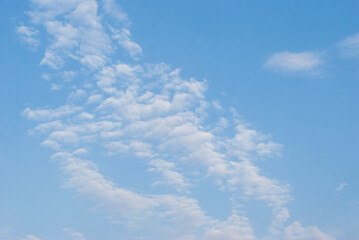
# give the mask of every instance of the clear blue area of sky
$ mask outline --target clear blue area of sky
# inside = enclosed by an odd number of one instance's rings
[[[282,158],[259,163],[270,177],[288,182],[291,186],[294,199],[289,205],[293,217],[310,225],[315,225],[325,232],[335,234],[339,230],[338,240],[355,239],[359,234],[359,174],[359,58],[346,59],[340,57],[336,44],[346,37],[359,32],[359,1],[289,1],[185,0],[179,1],[157,0],[118,1],[131,20],[132,38],[142,46],[145,55],[141,62],[162,62],[181,68],[182,76],[208,80],[208,97],[220,101],[223,106],[237,109],[242,118],[284,146]],[[24,12],[29,9],[29,2],[0,0],[0,166],[0,226],[16,229],[20,236],[40,230],[49,236],[61,239],[61,230],[57,226],[65,222],[91,234],[91,239],[103,239],[104,232],[111,238],[113,226],[107,226],[105,214],[101,219],[88,210],[92,205],[82,198],[77,198],[73,192],[61,188],[61,174],[54,163],[49,160],[50,151],[41,146],[38,138],[28,135],[28,130],[34,126],[20,114],[28,105],[39,106],[60,104],[67,94],[48,90],[50,85],[40,77],[43,71],[38,64],[44,55],[41,45],[38,51],[30,51],[19,40],[15,33],[15,27],[28,20]],[[322,53],[324,63],[319,76],[275,72],[265,68],[264,63],[274,53],[284,51],[299,52],[312,51]],[[218,201],[210,200],[202,204],[214,215],[223,218],[231,209],[217,207],[218,202],[225,206],[226,200],[218,195]],[[260,203],[247,206],[249,217],[257,220],[254,224],[262,227],[266,224],[261,219],[262,214],[269,219]],[[341,191],[333,191],[342,182],[348,185]]]

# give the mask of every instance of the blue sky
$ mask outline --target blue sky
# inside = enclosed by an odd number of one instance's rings
[[[186,239],[201,240],[340,240],[355,239],[359,234],[358,150],[359,138],[358,90],[359,38],[359,4],[355,1],[326,2],[320,1],[227,1],[63,0],[34,0],[15,2],[0,0],[1,33],[0,78],[2,82],[0,112],[0,240]]]

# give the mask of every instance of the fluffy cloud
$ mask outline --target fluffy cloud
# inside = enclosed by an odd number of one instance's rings
[[[289,52],[280,52],[276,53],[267,60],[264,66],[275,71],[287,73],[304,72],[311,72],[317,69],[324,62],[321,58],[320,54],[313,52],[301,52],[297,53]]]
[[[141,239],[239,239],[248,240],[255,239],[255,232],[248,219],[237,211],[243,203],[242,198],[261,201],[272,211],[272,220],[268,224],[270,231],[267,235],[279,237],[283,230],[283,226],[290,216],[287,204],[292,198],[287,184],[264,175],[261,169],[255,165],[257,161],[280,156],[282,146],[241,121],[236,117],[230,118],[215,115],[220,121],[214,126],[205,123],[212,107],[227,111],[218,104],[212,104],[205,97],[207,82],[181,78],[180,69],[173,69],[165,64],[134,64],[119,62],[112,56],[117,44],[137,60],[142,54],[142,48],[131,39],[126,15],[117,9],[113,0],[103,0],[101,7],[96,0],[74,0],[58,1],[32,0],[35,7],[29,14],[32,24],[44,26],[50,40],[41,63],[55,69],[60,69],[61,74],[75,70],[77,78],[92,76],[96,84],[85,87],[73,80],[72,91],[63,106],[55,108],[26,108],[22,114],[29,119],[39,123],[30,132],[43,138],[42,144],[56,150],[52,157],[58,164],[64,175],[64,186],[91,200],[114,221],[137,233]],[[147,187],[150,192],[156,188],[156,194],[143,194],[140,189],[133,189],[130,183],[116,183],[110,180],[99,171],[96,162],[101,161],[101,157],[91,155],[91,150],[94,146],[104,153],[102,157],[114,154],[123,161],[138,161],[147,170],[130,169],[138,174],[150,173]],[[232,198],[232,213],[226,220],[220,221],[208,215],[191,193],[190,188],[198,187],[213,181],[213,187],[226,191]],[[278,53],[266,63],[270,67],[284,71],[309,71],[320,65],[320,57],[312,53]],[[78,61],[81,71],[67,68],[67,61]],[[300,228],[295,225],[285,231],[288,236]],[[230,127],[234,135],[227,135],[219,130]],[[116,28],[106,21],[108,17],[116,20]],[[67,231],[79,240],[83,235]],[[160,186],[166,186],[165,190],[159,190]],[[82,153],[87,153],[85,160]]]
[[[308,227],[303,226],[298,222],[296,221],[293,223],[285,229],[284,233],[283,240],[332,240],[336,239],[320,231],[317,227],[313,226],[306,226]]]
[[[53,158],[57,159],[66,175],[65,186],[74,189],[80,194],[94,200],[104,209],[111,209],[110,217],[115,218],[126,216],[129,222],[135,221],[139,226],[148,224],[149,219],[155,219],[159,222],[168,222],[168,229],[163,229],[159,232],[167,232],[172,238],[194,236],[195,240],[201,237],[201,231],[207,228],[206,236],[213,239],[230,234],[234,239],[246,229],[243,239],[254,239],[252,232],[248,230],[248,223],[236,225],[234,219],[243,219],[238,215],[230,217],[226,222],[219,222],[213,225],[216,220],[206,215],[194,199],[187,196],[191,192],[187,189],[194,184],[191,176],[191,165],[201,169],[200,178],[212,178],[220,188],[228,190],[235,198],[244,196],[262,201],[273,211],[273,221],[269,224],[274,234],[290,216],[285,205],[291,200],[289,186],[262,175],[260,169],[253,164],[258,159],[277,156],[282,146],[237,120],[234,121],[236,133],[233,137],[218,136],[201,124],[207,104],[203,104],[204,99],[205,83],[193,79],[185,80],[180,78],[179,72],[168,67],[164,71],[147,73],[144,66],[135,71],[133,66],[126,67],[114,65],[107,77],[111,85],[99,85],[99,90],[107,94],[107,98],[96,97],[98,101],[92,101],[94,95],[86,95],[84,101],[93,103],[87,106],[73,106],[67,105],[54,109],[27,109],[22,113],[30,119],[40,121],[49,120],[39,124],[32,132],[47,136],[43,144],[59,151]],[[150,172],[156,174],[150,186],[166,185],[171,186],[177,191],[185,195],[180,197],[172,194],[146,196],[118,187],[101,175],[93,162],[80,159],[68,151],[73,151],[79,146],[90,149],[89,138],[91,143],[98,142],[110,153],[143,159]],[[129,83],[123,85],[120,80],[123,72],[130,76]],[[177,225],[176,235],[167,231]],[[107,91],[109,86],[114,90],[110,93]],[[97,81],[102,82],[104,77],[99,77]],[[142,220],[137,220],[142,213]],[[196,222],[189,225],[189,221]],[[193,211],[197,212],[194,217]]]
[[[97,69],[103,67],[109,60],[108,56],[114,52],[110,34],[106,34],[105,27],[101,21],[98,4],[96,0],[70,0],[58,2],[56,1],[50,1],[32,0],[35,8],[28,13],[31,18],[31,22],[37,25],[34,26],[42,25],[46,30],[51,43],[47,48],[46,53],[40,64],[49,66],[50,68],[57,69],[63,68],[67,59],[73,59],[78,61],[91,69]],[[120,44],[134,57],[140,53],[141,49],[138,44],[131,40],[129,30],[124,31],[120,34],[116,34]],[[124,18],[119,18],[121,11],[117,10],[113,1],[104,1],[104,6],[103,11],[110,12],[117,15],[116,20],[127,26],[127,20]],[[20,27],[18,30],[19,34],[35,44],[34,37],[38,30],[34,29],[30,32],[30,28]],[[67,21],[61,21],[61,17],[65,17]]]

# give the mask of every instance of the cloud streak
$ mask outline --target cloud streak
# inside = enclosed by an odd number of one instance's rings
[[[312,52],[278,52],[273,55],[265,62],[264,66],[269,69],[280,72],[287,73],[312,73],[316,70],[322,65],[323,61],[319,53]]]

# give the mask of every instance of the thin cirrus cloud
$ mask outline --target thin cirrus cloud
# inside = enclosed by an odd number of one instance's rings
[[[334,191],[339,192],[337,191],[342,191],[344,188],[345,187],[347,186],[347,183],[344,182],[342,183],[336,188],[335,189]]]
[[[337,46],[338,47],[340,52],[343,57],[359,57],[359,34],[355,34],[347,37],[338,43]]]
[[[133,40],[129,30],[127,15],[119,10],[114,1],[77,0],[64,2],[32,0],[33,8],[29,12],[31,27],[45,29],[44,33],[50,40],[41,63],[61,73],[69,71],[79,79],[84,71],[87,76],[92,76],[92,83],[71,81],[71,92],[61,106],[26,108],[21,115],[37,123],[30,133],[41,137],[44,145],[54,150],[51,159],[57,162],[64,177],[63,185],[96,204],[99,210],[107,213],[110,222],[121,223],[124,228],[132,231],[123,232],[124,239],[130,239],[129,234],[137,233],[135,239],[177,239],[200,240],[231,239],[256,240],[256,230],[241,209],[244,197],[250,201],[261,201],[273,215],[268,223],[268,239],[306,239],[323,240],[326,235],[315,227],[304,227],[297,222],[290,228],[286,227],[290,218],[288,203],[293,199],[290,186],[284,182],[264,175],[263,170],[256,165],[257,160],[279,157],[283,146],[237,118],[219,115],[219,103],[215,106],[206,97],[207,83],[193,78],[187,79],[182,78],[179,69],[175,69],[164,63],[132,63],[142,56],[142,48]],[[115,156],[124,161],[135,159],[142,163],[150,176],[146,179],[148,195],[132,186],[130,181],[116,183],[101,173],[97,165],[101,160],[92,155],[93,146],[99,146],[104,157]],[[226,220],[219,220],[208,214],[191,192],[193,188],[209,183],[205,180],[213,182],[213,187],[225,192],[231,196],[231,211]],[[290,72],[310,71],[318,67],[322,60],[314,53],[287,53],[276,53],[266,64],[271,68]],[[131,57],[132,61],[119,63],[114,54],[115,50],[125,52]],[[213,127],[204,123],[209,114],[219,122]],[[68,68],[67,61],[78,61],[81,71]],[[67,229],[67,233],[81,239],[83,235]],[[293,230],[306,232],[302,238],[292,234]],[[147,176],[137,169],[128,169],[138,176]],[[167,187],[165,191],[154,191],[161,186]],[[226,135],[228,128],[233,135]]]
[[[322,65],[323,61],[320,54],[315,52],[278,52],[273,55],[265,62],[264,66],[269,69],[272,70],[285,73],[312,73],[318,70],[318,68]]]

